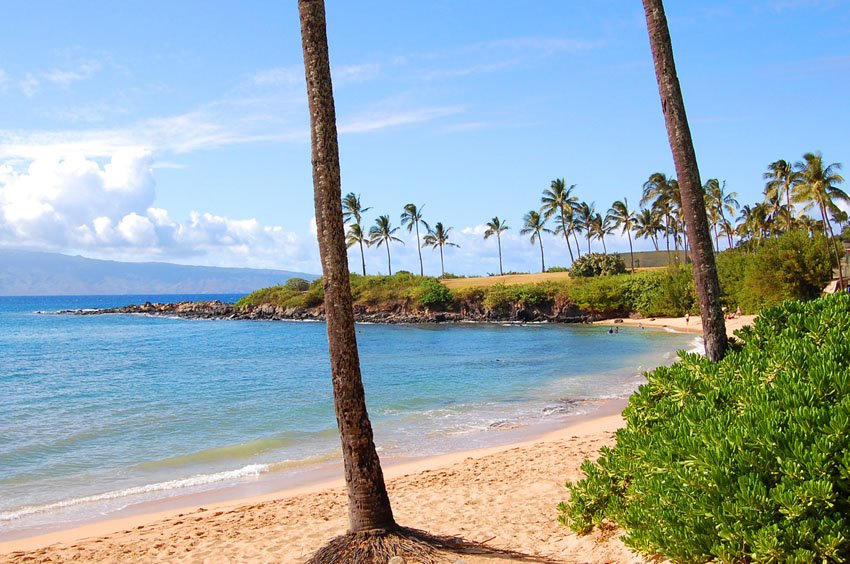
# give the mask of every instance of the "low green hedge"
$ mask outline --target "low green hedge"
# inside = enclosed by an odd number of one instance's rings
[[[681,353],[679,363],[647,373],[647,382],[632,396],[624,413],[628,426],[618,431],[616,447],[603,449],[597,462],[584,461],[585,479],[567,486],[571,493],[570,503],[559,505],[561,521],[582,534],[608,519],[625,529],[624,542],[643,554],[679,562],[842,562],[850,559],[850,294],[844,292],[810,302],[789,301],[760,313],[753,326],[737,333],[743,342],[716,364],[698,355]]]

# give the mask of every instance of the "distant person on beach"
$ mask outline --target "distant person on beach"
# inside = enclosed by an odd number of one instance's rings
[[[686,325],[690,324],[689,323],[690,316],[689,312],[686,312],[685,319]]]
[[[735,316],[736,318],[740,318],[742,315],[742,311],[740,306],[738,306],[736,312],[735,311]]]
[[[609,334],[613,334],[614,332],[614,330],[610,328],[609,328],[608,332]]]

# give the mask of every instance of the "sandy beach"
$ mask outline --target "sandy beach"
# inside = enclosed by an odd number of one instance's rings
[[[448,562],[503,562],[507,559],[534,562],[643,562],[626,548],[612,529],[580,538],[558,523],[556,505],[568,495],[563,483],[582,478],[581,463],[586,457],[594,457],[601,447],[614,444],[614,432],[624,423],[618,414],[579,417],[563,429],[522,443],[433,457],[386,468],[388,486],[396,519],[402,525],[485,544],[492,549],[490,554],[448,554]],[[302,562],[318,547],[347,529],[346,496],[340,479],[329,482],[259,497],[95,523],[80,528],[0,543],[0,562],[108,561],[255,562]],[[699,318],[692,317],[687,324],[684,319],[623,320],[622,324],[699,332]],[[752,321],[753,315],[726,321],[728,333]],[[528,557],[508,556],[503,551],[513,551]]]

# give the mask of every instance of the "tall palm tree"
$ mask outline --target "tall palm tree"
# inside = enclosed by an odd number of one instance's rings
[[[537,241],[539,245],[541,256],[541,272],[545,272],[545,264],[543,247],[542,242],[542,233],[552,233],[552,231],[545,226],[545,219],[536,210],[531,210],[523,217],[524,225],[520,232],[523,235],[531,234],[530,241],[532,245]]]
[[[658,233],[663,229],[661,221],[661,216],[656,213],[651,209],[642,208],[635,218],[636,230],[635,228],[636,238],[645,238],[651,240],[654,246],[655,251],[659,251]]]
[[[498,216],[495,216],[492,220],[487,223],[487,228],[484,234],[484,238],[487,239],[496,234],[498,246],[499,256],[500,275],[503,275],[502,257],[500,235],[509,228],[506,221],[500,220]]]
[[[774,205],[774,215],[779,215],[785,219],[785,231],[793,229],[793,223],[794,210],[791,202],[793,193],[801,178],[800,172],[790,162],[780,159],[768,165],[768,170],[763,174],[763,178],[768,181],[765,186],[764,193],[766,201],[781,202],[784,198],[787,213],[779,214],[778,205]]]
[[[676,194],[678,188],[678,184],[675,179],[670,179],[664,173],[657,172],[652,174],[643,186],[643,193],[641,201],[641,205],[650,204],[653,210],[664,218],[664,227],[668,264],[671,262],[670,253],[670,235],[675,233],[673,226],[673,220],[672,216],[675,209],[675,205],[679,198]]]
[[[825,226],[824,235],[831,244],[838,267],[839,284],[842,289],[844,285],[840,255],[834,234],[828,211],[837,207],[836,202],[841,201],[850,204],[850,198],[847,193],[836,186],[845,180],[837,171],[841,169],[841,163],[833,163],[824,167],[822,153],[804,153],[803,160],[796,165],[800,170],[800,180],[795,188],[794,201],[805,203],[804,210],[815,205],[819,208]]]
[[[429,229],[428,234],[424,237],[423,246],[429,246],[433,248],[439,248],[440,252],[441,266],[441,271],[443,278],[445,275],[443,249],[445,246],[456,247],[460,246],[448,241],[449,235],[452,229],[451,227],[444,228],[443,223],[439,222],[435,224],[433,229]]]
[[[421,214],[423,206],[418,208],[415,204],[410,203],[404,206],[404,211],[401,215],[401,222],[402,226],[406,226],[409,233],[415,229],[416,234],[417,248],[420,265],[420,276],[424,276],[424,271],[422,259],[420,238],[419,225],[423,225],[427,232],[430,228],[428,223],[423,220]]]
[[[762,243],[767,236],[769,229],[768,207],[763,203],[758,203],[752,206],[744,205],[741,209],[741,213],[738,219],[739,224],[736,230],[738,234],[742,239],[752,241],[752,251]]]
[[[736,192],[725,193],[725,180],[721,183],[716,179],[709,179],[704,186],[706,205],[709,217],[716,218],[713,221],[717,243],[717,249],[719,252],[719,236],[717,231],[718,227],[726,224],[726,214],[734,216],[739,206]],[[732,245],[731,237],[728,242],[730,248]]]
[[[364,276],[366,275],[365,264],[365,258],[362,253],[364,243],[367,247],[369,244],[369,238],[363,233],[361,225],[359,223],[355,223],[350,225],[346,234],[346,240],[345,240],[347,248],[350,248],[356,244],[360,246],[361,250],[362,264],[362,271]]]
[[[354,243],[348,244],[349,248],[355,243],[359,244],[361,253],[362,275],[366,275],[364,243],[368,246],[368,241],[363,237],[362,218],[362,214],[372,208],[362,208],[360,201],[360,196],[353,193],[348,193],[342,200],[343,219],[345,224],[354,219],[353,223],[349,228],[348,237],[348,241],[354,241]]]
[[[615,230],[610,219],[607,215],[604,217],[599,213],[595,213],[591,219],[591,230],[593,237],[600,240],[603,246],[603,252],[607,255],[607,247],[605,241],[605,236],[610,234]]]
[[[566,187],[564,179],[556,179],[551,182],[550,188],[544,190],[541,200],[544,217],[547,220],[555,216],[557,224],[555,233],[563,233],[567,245],[571,263],[574,262],[574,258],[569,237],[572,224],[573,207],[578,201],[577,197],[570,195],[575,186]]]
[[[627,199],[623,197],[623,200],[618,200],[614,202],[608,212],[606,219],[611,222],[615,228],[622,228],[622,233],[627,234],[630,248],[631,272],[634,273],[635,269],[631,231],[635,229],[636,223],[635,213],[629,209]]]
[[[593,235],[593,220],[595,213],[595,205],[592,201],[589,205],[587,202],[581,202],[575,207],[576,215],[576,223],[580,232],[584,231],[587,244],[587,253],[590,253],[590,241]]]
[[[339,154],[326,31],[324,3],[320,0],[299,0],[298,5],[300,19],[311,129],[311,145],[317,229],[323,276],[326,322],[335,407],[341,442],[349,504],[349,532],[354,533],[369,531],[395,531],[397,527],[392,512],[366,406],[357,349],[341,201]],[[331,554],[340,554],[345,544],[332,544],[324,548]]]
[[[376,224],[370,228],[369,235],[369,244],[374,244],[379,247],[384,245],[387,251],[388,265],[388,275],[392,275],[391,265],[390,246],[390,242],[401,242],[403,245],[403,241],[394,235],[399,229],[398,227],[392,227],[388,215],[381,215],[376,220]]]
[[[720,300],[720,290],[713,250],[698,167],[674,60],[672,45],[662,0],[643,0],[650,43],[665,122],[679,184],[683,213],[693,251],[695,286],[699,298],[706,354],[713,361],[719,361],[725,355],[728,344],[725,329],[725,323]]]

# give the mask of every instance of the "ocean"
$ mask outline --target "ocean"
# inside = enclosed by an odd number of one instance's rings
[[[129,315],[55,315],[58,310],[199,299],[233,301],[240,296],[132,296],[0,297],[0,540],[54,530],[181,496],[245,486],[252,492],[287,486],[338,462],[340,456],[323,322],[195,320]],[[609,335],[607,327],[545,324],[358,325],[357,330],[367,401],[379,451],[383,460],[400,460],[511,442],[518,432],[552,428],[577,415],[591,412],[607,399],[625,397],[642,383],[642,371],[674,361],[676,350],[698,347],[695,336],[629,327]]]

